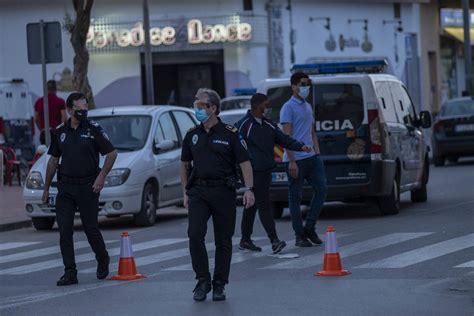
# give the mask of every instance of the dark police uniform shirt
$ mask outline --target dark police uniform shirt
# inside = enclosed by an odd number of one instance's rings
[[[212,127],[208,134],[205,130],[202,124],[188,130],[183,142],[181,159],[184,163],[193,161],[193,166],[196,178],[207,179],[221,179],[235,174],[235,169],[236,165],[249,160],[248,152],[247,152],[245,140],[240,139],[237,128],[233,126],[224,124],[219,119],[219,123]]]
[[[71,177],[81,178],[93,176],[97,174],[99,169],[99,153],[105,155],[113,151],[114,148],[105,132],[98,123],[88,120],[80,123],[75,131],[71,126],[71,119],[69,119],[66,124],[59,125],[56,129],[49,149],[48,154],[57,158],[61,157],[59,168],[59,174]]]

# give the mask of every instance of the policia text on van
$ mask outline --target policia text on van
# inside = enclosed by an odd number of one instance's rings
[[[315,117],[315,127],[318,132],[321,153],[324,161],[328,186],[327,201],[376,201],[382,214],[395,214],[400,210],[400,193],[410,191],[412,202],[422,202],[427,200],[427,185],[429,173],[428,147],[425,143],[423,128],[431,127],[431,117],[429,112],[423,111],[418,114],[404,84],[394,76],[382,73],[386,65],[384,60],[327,64],[295,65],[293,71],[303,71],[309,74],[313,85],[307,101],[312,104]],[[268,79],[261,82],[257,88],[258,92],[267,94],[272,105],[271,119],[278,121],[281,107],[291,95],[290,79]],[[275,217],[280,217],[288,201],[287,179],[284,165],[280,163],[273,172],[273,180],[270,192]],[[308,203],[312,195],[312,190],[308,187],[303,192],[303,203]]]

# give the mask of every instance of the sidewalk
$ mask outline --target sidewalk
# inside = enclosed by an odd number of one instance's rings
[[[0,187],[0,232],[10,230],[31,226],[31,220],[26,214],[24,207],[22,192],[22,187],[15,185],[11,186]]]

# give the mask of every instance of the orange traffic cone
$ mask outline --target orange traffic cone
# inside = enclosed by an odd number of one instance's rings
[[[145,278],[145,276],[137,273],[135,261],[133,254],[130,237],[128,232],[123,232],[122,235],[121,246],[121,250],[119,262],[119,267],[118,274],[112,277],[112,280],[133,280]]]
[[[342,264],[340,256],[338,251],[338,247],[336,238],[335,227],[329,226],[326,231],[325,253],[324,260],[324,267],[322,271],[315,273],[315,276],[344,276],[352,273],[346,270],[342,270]]]

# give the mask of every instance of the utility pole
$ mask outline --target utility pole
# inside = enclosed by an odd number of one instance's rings
[[[464,42],[464,48],[465,70],[466,90],[471,97],[473,94],[473,88],[472,83],[473,79],[472,68],[472,60],[470,32],[471,21],[469,4],[469,0],[462,0],[463,6]]]
[[[148,0],[143,0],[143,16],[144,26],[143,24],[144,30],[144,47],[145,67],[146,94],[147,93],[146,103],[151,105],[155,104],[154,93],[153,70],[152,57],[151,53],[150,34],[150,20],[149,13]]]

